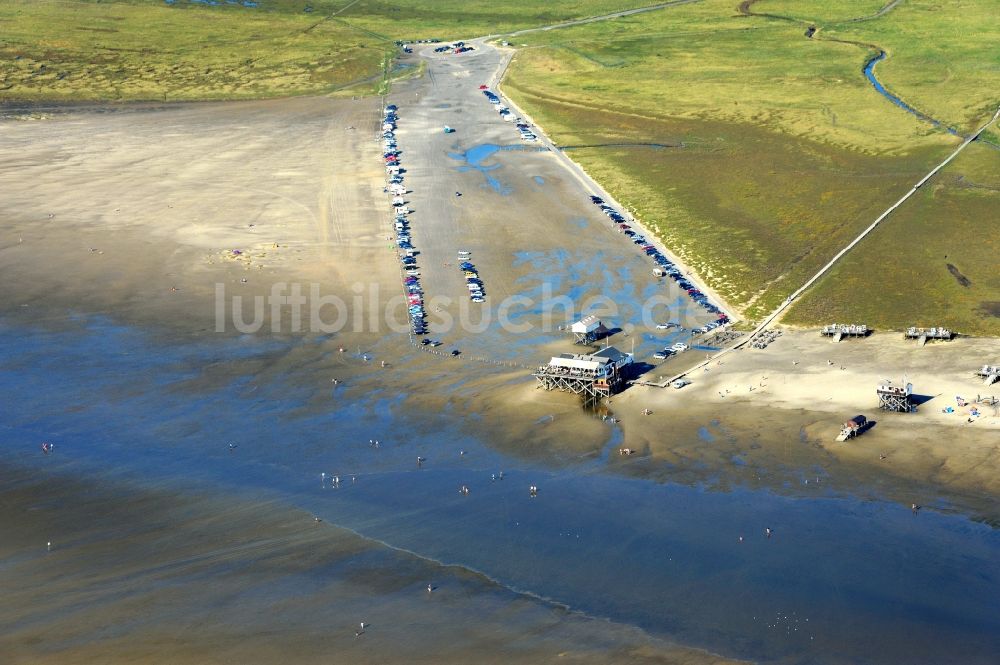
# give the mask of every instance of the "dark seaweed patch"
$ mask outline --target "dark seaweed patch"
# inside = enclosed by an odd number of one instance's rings
[[[958,268],[951,263],[946,264],[948,270],[963,287],[971,287],[972,282],[957,269]]]
[[[980,311],[989,316],[1000,318],[1000,301],[982,301],[979,306]]]

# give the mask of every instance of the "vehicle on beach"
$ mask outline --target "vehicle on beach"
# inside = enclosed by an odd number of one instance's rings
[[[656,359],[662,360],[668,358],[669,354],[668,350],[661,350],[654,353],[653,356]]]
[[[676,389],[680,389],[686,386],[691,384],[691,381],[683,378],[675,380],[671,384],[671,386]]]
[[[676,353],[680,353],[685,351],[689,348],[687,344],[680,342],[678,342],[671,347],[671,350]]]
[[[446,125],[443,129],[444,133],[448,134],[456,132],[455,131],[455,129],[451,127]]]

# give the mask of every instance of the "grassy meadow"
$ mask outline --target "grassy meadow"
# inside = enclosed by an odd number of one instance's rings
[[[787,318],[790,323],[807,324],[819,321],[864,321],[878,328],[901,328],[908,324],[926,327],[945,324],[964,334],[997,335],[1000,312],[1000,236],[996,217],[1000,206],[1000,151],[981,144],[973,144],[934,181],[924,188],[833,269],[829,276],[808,292]],[[912,319],[898,318],[908,312]]]
[[[58,101],[238,99],[326,92],[377,76],[390,46],[335,21],[318,21],[316,15],[287,11],[266,11],[238,6],[208,7],[132,2],[101,3],[52,0],[12,1],[0,3],[0,101]]]
[[[183,0],[168,3],[161,0],[5,0],[0,3],[0,102],[36,102],[240,99],[316,94],[373,94],[378,92],[397,50],[395,39],[473,36],[498,30],[533,26],[643,4],[627,0],[552,0],[541,5],[522,0],[498,4],[484,0],[419,2],[412,0],[390,2],[337,0],[256,0],[257,7],[221,0],[214,6]]]
[[[890,56],[875,71],[887,88],[922,111],[965,133],[983,123],[1000,101],[1000,73],[992,9],[988,0],[906,1],[875,18],[884,1],[848,0],[818,3],[801,0],[760,0],[750,8],[766,16],[741,16],[733,2],[708,0],[648,14],[518,37],[519,51],[503,86],[563,146],[576,146],[570,154],[643,220],[751,320],[771,310],[959,143],[959,139],[900,109],[873,90],[862,74],[864,63],[882,47]],[[841,289],[827,279],[789,317],[790,321],[816,324],[848,309],[888,327],[907,326],[952,292],[954,277],[931,272],[914,287],[926,297],[876,299],[872,290]],[[978,278],[963,298],[951,298],[940,323],[968,332],[1000,334],[1000,317],[982,317],[979,302],[1000,301],[1000,283]],[[942,210],[944,226],[956,219],[977,219],[982,233],[997,229],[996,215],[984,214],[997,203],[985,190],[963,193]],[[886,227],[881,253],[920,242],[921,250],[935,253],[944,236],[918,234],[903,222]],[[958,264],[996,271],[997,261],[977,247],[944,249]],[[950,167],[948,177],[958,178],[965,160]],[[803,33],[810,24],[821,28],[812,40]],[[901,272],[913,256],[898,252]],[[643,142],[684,147],[651,149]],[[968,40],[968,34],[985,35],[988,39]],[[954,48],[943,55],[941,43]]]
[[[509,0],[505,2],[480,0],[360,0],[343,11],[338,17],[355,27],[396,40],[431,38],[454,40],[512,31],[656,4],[651,0],[547,0],[543,2],[532,0]]]

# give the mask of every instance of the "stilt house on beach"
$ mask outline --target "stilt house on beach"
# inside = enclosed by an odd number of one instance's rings
[[[612,346],[591,354],[564,353],[551,358],[549,364],[539,367],[533,374],[538,382],[538,386],[547,390],[558,390],[582,395],[586,404],[592,404],[621,390],[625,384],[625,377],[628,367],[633,363],[633,355],[621,352]]]

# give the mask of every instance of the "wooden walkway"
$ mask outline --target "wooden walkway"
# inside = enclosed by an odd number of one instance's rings
[[[755,327],[750,334],[706,360],[670,378],[667,384],[706,366],[729,353],[743,347],[773,323],[792,303],[825,274],[845,255],[863,240],[886,218],[912,196],[928,181],[956,157],[972,142],[1000,118],[1000,109],[999,107],[993,117],[967,138],[945,159],[924,176],[905,194],[895,203],[883,212],[878,218],[837,254],[802,286],[794,292],[777,308]]]

